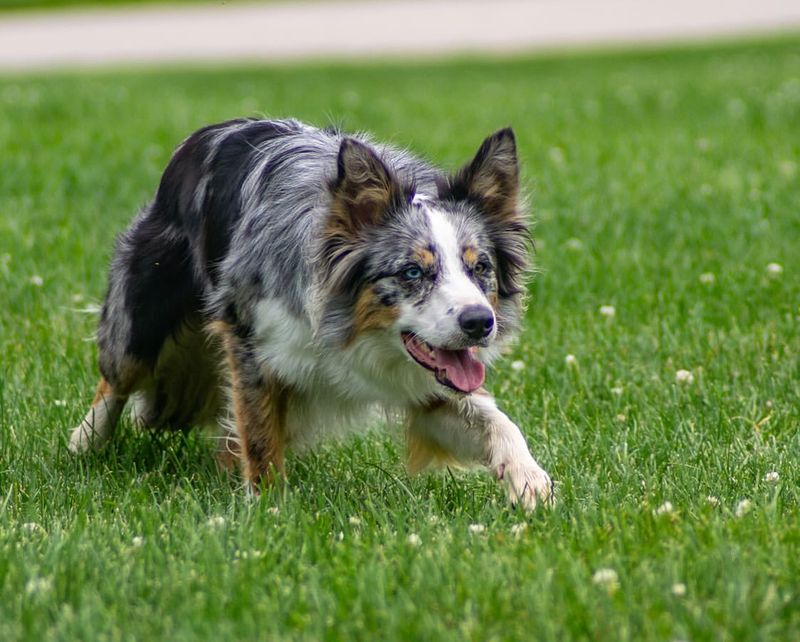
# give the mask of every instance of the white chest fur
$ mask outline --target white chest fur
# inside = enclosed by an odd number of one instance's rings
[[[291,413],[299,420],[328,421],[332,424],[346,423],[375,405],[390,409],[402,409],[430,398],[437,393],[441,394],[441,387],[428,372],[412,361],[404,349],[399,335],[392,330],[372,332],[356,339],[346,347],[321,346],[314,338],[310,321],[292,314],[278,299],[264,299],[257,306],[255,333],[258,343],[258,357],[265,374],[279,377],[297,392],[297,402],[305,407],[295,407]]]

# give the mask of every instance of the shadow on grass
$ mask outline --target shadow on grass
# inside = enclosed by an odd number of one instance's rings
[[[288,454],[285,479],[263,489],[259,503],[266,510],[271,507],[292,505],[294,511],[339,513],[346,522],[348,515],[369,512],[386,519],[390,507],[403,506],[403,513],[426,515],[434,512],[442,516],[477,515],[492,507],[504,511],[505,502],[498,484],[485,473],[449,470],[425,472],[412,477],[406,472],[397,443],[390,436],[373,434],[363,437],[353,437],[299,454]],[[237,496],[248,502],[240,471],[220,469],[215,460],[216,439],[200,430],[160,432],[137,431],[124,424],[115,437],[102,451],[75,458],[65,455],[73,479],[77,475],[83,483],[109,495],[122,492],[145,492],[156,500],[187,492],[199,499],[205,497],[215,501]]]

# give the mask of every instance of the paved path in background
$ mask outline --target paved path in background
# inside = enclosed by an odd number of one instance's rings
[[[682,41],[800,29],[800,0],[487,0],[398,0],[352,1],[333,0],[312,4],[236,4],[84,10],[21,14],[0,14],[0,70],[21,70],[172,62],[277,61],[305,59],[419,57],[474,53],[503,53],[587,46]]]

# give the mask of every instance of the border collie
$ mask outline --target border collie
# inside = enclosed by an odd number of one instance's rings
[[[92,406],[69,440],[69,449],[76,453],[99,448],[111,438],[126,401],[131,398],[134,421],[141,427],[172,428],[215,422],[226,426],[222,442],[240,459],[247,486],[253,493],[283,472],[284,453],[344,426],[370,425],[369,412],[377,407],[405,419],[410,472],[435,464],[482,464],[506,485],[510,501],[530,509],[553,501],[552,481],[532,456],[521,432],[483,388],[485,367],[513,335],[520,322],[530,239],[520,198],[518,161],[513,131],[505,128],[488,137],[468,164],[451,176],[408,153],[362,136],[348,136],[335,129],[319,129],[294,120],[237,119],[199,129],[178,147],[164,173],[155,197],[118,239],[98,328],[100,380]]]

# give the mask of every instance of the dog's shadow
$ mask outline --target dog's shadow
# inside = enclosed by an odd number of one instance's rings
[[[156,494],[168,493],[187,483],[210,488],[217,487],[225,491],[234,491],[241,483],[234,471],[227,470],[217,465],[214,455],[216,447],[215,441],[199,431],[139,431],[121,425],[113,439],[99,451],[85,453],[77,457],[69,456],[73,470],[85,480],[100,478],[110,479],[121,486],[128,484],[145,484]]]
[[[373,509],[377,513],[385,513],[389,507],[403,506],[406,511],[427,513],[434,511],[443,516],[479,512],[488,504],[497,503],[497,486],[484,475],[462,474],[448,469],[409,476],[403,464],[403,454],[395,439],[385,435],[353,436],[309,452],[291,453],[287,458],[285,479],[263,488],[259,502],[268,508],[291,503],[303,511],[332,511],[344,514]],[[138,431],[122,424],[116,437],[100,451],[86,454],[74,460],[72,465],[84,480],[103,477],[122,487],[132,484],[143,486],[156,498],[170,495],[190,486],[193,495],[218,498],[240,497],[242,502],[254,502],[247,494],[238,466],[227,468],[220,466],[216,456],[218,444],[216,439],[200,431]]]

